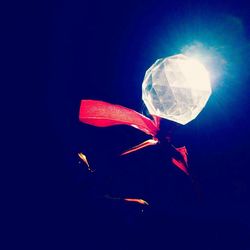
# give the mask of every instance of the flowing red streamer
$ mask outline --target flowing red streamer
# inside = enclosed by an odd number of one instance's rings
[[[131,109],[118,105],[111,104],[106,102],[93,100],[82,100],[81,102],[79,116],[80,121],[84,123],[99,127],[105,127],[117,125],[126,125],[134,127],[153,137],[153,139],[144,142],[123,153],[122,155],[128,154],[141,149],[148,146],[155,145],[158,143],[158,139],[156,138],[159,128],[160,118],[156,116],[153,117],[154,121]],[[187,168],[187,151],[185,147],[177,148],[173,147],[177,156],[172,156],[172,163],[187,174],[189,174]]]

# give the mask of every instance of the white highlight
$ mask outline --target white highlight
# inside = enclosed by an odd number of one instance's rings
[[[187,58],[189,59],[179,61],[178,64],[182,73],[186,80],[186,84],[191,88],[194,89],[205,90],[209,90],[211,87],[209,72],[206,69],[199,61],[193,58]]]

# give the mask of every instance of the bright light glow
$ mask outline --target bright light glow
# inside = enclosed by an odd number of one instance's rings
[[[184,46],[181,50],[182,53],[187,56],[196,60],[204,65],[207,70],[208,70],[210,74],[210,78],[213,89],[214,90],[219,87],[223,82],[224,77],[225,79],[228,63],[223,55],[222,51],[219,50],[219,48],[206,45],[200,42],[194,42],[192,43]],[[232,73],[232,68],[231,71]]]
[[[157,60],[147,71],[142,85],[143,93],[142,97],[150,113],[150,114],[171,120],[184,125],[197,117],[197,116],[201,111],[203,109],[211,94],[211,86],[209,74],[203,65],[198,60],[181,54],[166,58]]]
[[[190,59],[182,60],[181,59],[178,63],[184,77],[185,77],[187,84],[188,85],[192,88],[194,89],[207,90],[211,88],[210,81],[210,77],[208,72],[205,68],[198,60],[191,58]]]

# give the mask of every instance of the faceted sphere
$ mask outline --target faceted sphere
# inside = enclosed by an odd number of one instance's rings
[[[196,118],[203,108],[211,95],[211,87],[209,74],[203,65],[196,60],[181,54],[162,59],[158,59],[146,72],[142,86],[142,98],[150,114],[158,116],[184,125]]]

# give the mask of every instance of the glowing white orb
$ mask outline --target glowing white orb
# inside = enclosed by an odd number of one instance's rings
[[[142,86],[142,98],[150,114],[158,116],[184,125],[197,117],[206,104],[211,94],[211,87],[209,73],[199,61],[181,54],[180,54],[162,59],[158,59],[146,72]]]

